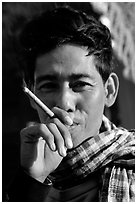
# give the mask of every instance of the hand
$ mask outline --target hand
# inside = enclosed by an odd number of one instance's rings
[[[66,157],[66,152],[67,148],[72,148],[73,146],[73,145],[70,133],[69,134],[68,126],[72,125],[73,123],[72,119],[69,116],[67,112],[57,107],[56,107],[51,110],[55,113],[55,116],[57,117],[52,118],[48,118],[46,122],[47,130],[47,136],[46,141],[49,146],[51,150],[56,151],[54,150],[58,150],[59,154],[64,157],[65,155]]]
[[[67,113],[64,111],[58,108],[54,108],[54,112],[58,117],[59,118],[48,119],[45,124],[38,124],[28,127],[27,127],[21,131],[21,164],[26,170],[29,175],[38,180],[42,182],[43,182],[48,175],[53,171],[55,170],[62,160],[65,155],[66,157],[66,152],[67,148],[72,148],[71,136],[66,126],[60,121],[62,121],[67,124],[71,124],[72,123],[71,119],[67,119]]]

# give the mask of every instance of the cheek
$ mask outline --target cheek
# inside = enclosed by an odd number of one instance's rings
[[[84,109],[85,111],[88,115],[97,111],[97,112],[104,107],[105,99],[104,90],[95,90],[97,91],[86,93],[84,94],[82,99],[81,102],[81,109]]]
[[[36,93],[36,94],[41,101],[49,108],[51,109],[55,106],[56,102],[56,96],[52,94],[48,94],[37,92]]]
[[[100,127],[102,120],[102,115],[103,115],[105,99],[103,91],[97,90],[99,91],[93,92],[95,93],[85,95],[83,99],[81,110],[83,110],[83,112],[85,119],[85,127],[88,132],[90,132],[90,134],[96,134]]]

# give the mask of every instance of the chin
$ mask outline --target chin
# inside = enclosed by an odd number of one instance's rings
[[[77,126],[73,126],[69,127],[69,131],[71,135],[72,139],[73,145],[74,148],[84,141],[86,139],[85,136],[84,132],[80,125],[75,125]]]

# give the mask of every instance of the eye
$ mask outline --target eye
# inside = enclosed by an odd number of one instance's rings
[[[42,92],[52,92],[56,90],[57,88],[58,90],[58,84],[54,82],[47,82],[38,86],[38,90]]]
[[[87,90],[91,88],[92,86],[93,85],[89,83],[84,81],[80,81],[73,83],[71,86],[71,87],[75,92],[79,92]]]

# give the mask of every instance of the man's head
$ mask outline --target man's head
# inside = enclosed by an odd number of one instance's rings
[[[49,108],[58,107],[66,111],[73,120],[74,124],[70,129],[74,147],[90,136],[98,134],[102,122],[102,118],[105,106],[110,106],[114,103],[118,89],[118,80],[116,75],[112,71],[111,64],[112,54],[111,39],[109,31],[106,27],[92,18],[88,18],[85,14],[65,8],[61,8],[45,14],[40,17],[29,24],[23,34],[22,41],[25,46],[25,50],[27,53],[29,78],[31,79],[32,88],[35,93]],[[47,115],[36,106],[40,119],[43,124],[46,121]]]
[[[106,81],[108,77],[112,70],[112,55],[111,36],[109,31],[107,27],[103,25],[98,21],[95,20],[92,16],[90,17],[83,13],[84,12],[77,11],[67,7],[62,7],[42,14],[31,21],[26,26],[21,36],[21,42],[24,48],[25,53],[27,61],[26,75],[27,79],[32,81],[33,83],[35,66],[35,61],[37,57],[64,44],[75,44],[79,46],[85,46],[87,49],[87,55],[94,55],[96,58],[96,67],[102,77],[103,81]]]

